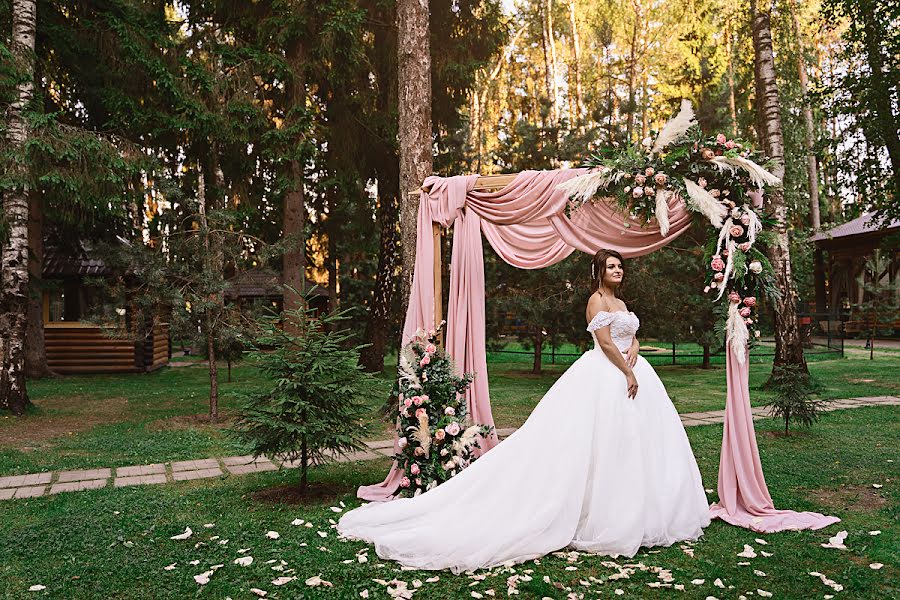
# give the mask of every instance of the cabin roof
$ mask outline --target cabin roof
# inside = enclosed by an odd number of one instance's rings
[[[877,233],[886,233],[892,230],[900,229],[900,219],[894,219],[885,226],[881,227],[877,227],[877,221],[874,213],[865,213],[859,217],[846,223],[837,226],[827,231],[822,231],[812,236],[809,241],[818,242],[823,241]]]

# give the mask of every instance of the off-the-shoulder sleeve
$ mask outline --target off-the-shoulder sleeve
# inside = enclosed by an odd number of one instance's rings
[[[599,311],[592,319],[586,329],[588,332],[592,332],[600,328],[610,325],[614,317],[612,313],[604,311]]]

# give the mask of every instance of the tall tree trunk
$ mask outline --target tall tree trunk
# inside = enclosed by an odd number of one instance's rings
[[[543,336],[543,328],[539,326],[535,329],[533,338],[534,348],[533,363],[532,374],[539,375],[542,373],[542,358]]]
[[[329,298],[328,303],[329,311],[333,311],[338,309],[340,303],[339,298],[339,290],[340,290],[338,269],[339,265],[337,250],[338,224],[335,212],[336,199],[335,196],[338,190],[332,190],[329,195],[330,210],[324,221],[324,225],[327,238],[327,256],[326,263],[328,278]]]
[[[283,307],[285,311],[301,310],[305,308],[303,295],[306,290],[306,242],[305,231],[307,219],[305,193],[303,179],[304,172],[303,165],[299,159],[290,160],[289,173],[291,188],[285,193],[283,220],[283,237],[290,240],[290,246],[284,253],[282,259],[282,278],[284,286]],[[305,66],[305,54],[302,42],[296,39],[289,48],[288,59],[292,73],[289,85],[290,106],[293,111],[306,111]]]
[[[548,19],[547,12],[550,7],[550,0],[542,4],[539,13],[541,19],[542,33],[541,37],[544,62],[544,77],[545,85],[550,111],[549,118],[551,126],[555,126],[558,122],[558,116],[556,110],[555,73],[553,62],[551,58],[551,49],[552,43],[551,34],[548,30]]]
[[[558,67],[556,55],[556,51],[555,36],[553,22],[553,0],[546,0],[546,14],[547,42],[550,56],[552,100],[551,105],[554,126],[558,126],[560,117],[558,100],[559,96],[558,81]]]
[[[893,172],[894,186],[894,202],[900,195],[900,133],[898,133],[898,120],[893,108],[896,82],[896,77],[884,71],[882,44],[886,42],[887,33],[881,28],[896,27],[896,22],[882,14],[877,14],[872,0],[862,0],[859,12],[862,16],[865,38],[865,47],[871,83],[867,105],[872,112],[878,125],[877,129],[888,152]]]
[[[807,155],[807,170],[810,201],[810,211],[811,225],[814,230],[819,230],[821,226],[819,199],[818,170],[816,155],[814,151],[815,131],[811,102],[808,92],[808,79],[798,15],[794,0],[789,0],[789,4],[792,18],[794,36],[797,46],[797,56],[800,91],[803,99],[803,106],[802,110],[806,129],[805,144]]]
[[[774,364],[775,368],[785,365],[797,365],[804,373],[808,373],[799,331],[795,303],[796,294],[792,278],[787,223],[787,212],[784,200],[783,188],[772,189],[766,196],[767,207],[775,222],[773,233],[775,239],[769,247],[769,255],[781,297],[775,304],[775,331],[776,353]],[[769,11],[758,11],[756,0],[752,0],[751,5],[753,42],[755,55],[755,78],[758,118],[764,151],[774,164],[773,174],[782,179],[784,175],[784,146],[779,97],[776,80]]]
[[[396,138],[392,120],[385,118],[386,125],[378,131],[376,154],[374,158],[377,181],[378,199],[377,215],[380,231],[380,245],[374,293],[364,339],[370,345],[362,350],[360,362],[368,372],[381,372],[384,368],[384,357],[390,333],[391,321],[391,310],[395,289],[396,273],[399,261],[398,244],[398,208],[401,189],[399,185],[399,158],[395,142]],[[397,53],[397,32],[391,25],[395,16],[389,8],[384,8],[385,13],[377,13],[377,22],[385,25],[375,25],[375,64],[378,95],[376,101],[381,115],[392,115],[397,109],[397,76],[395,64]]]
[[[221,239],[211,234],[207,213],[210,206],[214,209],[219,207],[218,201],[223,185],[223,177],[218,162],[214,145],[211,151],[210,169],[216,183],[211,195],[206,183],[207,178],[204,173],[204,167],[201,166],[198,178],[198,192],[200,227],[200,235],[202,235],[205,255],[203,261],[207,277],[221,274],[223,267],[223,252]],[[218,418],[218,373],[215,342],[224,299],[218,292],[214,306],[206,306],[203,318],[203,327],[207,345],[208,363],[208,371],[210,383],[209,404],[209,412],[210,422],[216,422]]]
[[[642,8],[640,0],[632,0],[632,5],[634,13],[634,24],[631,38],[629,59],[628,102],[626,128],[626,142],[630,144],[632,135],[636,100],[637,74],[637,48],[639,31],[642,26]]]
[[[641,116],[641,140],[647,137],[649,133],[649,113],[651,104],[648,97],[649,93],[648,80],[648,74],[646,69],[642,71],[641,82],[641,99],[642,105]]]
[[[15,187],[6,191],[3,200],[3,209],[8,228],[8,238],[0,253],[0,409],[6,408],[16,415],[23,414],[29,403],[25,374],[25,340],[27,320],[29,285],[28,226],[29,197],[24,166],[20,163],[13,166],[10,174],[19,181]],[[28,139],[28,127],[24,112],[33,97],[34,56],[36,20],[36,0],[12,0],[12,51],[25,72],[16,87],[16,98],[7,111],[7,141],[13,153],[21,151]]]
[[[733,16],[730,11],[726,19],[725,37],[727,61],[727,79],[729,94],[729,107],[731,122],[732,136],[737,138],[738,134],[735,94],[734,71],[733,42]]]
[[[28,305],[27,328],[25,341],[26,365],[26,377],[34,379],[44,378],[52,374],[47,361],[44,332],[42,270],[44,252],[43,239],[43,209],[39,194],[32,194],[30,200],[28,228],[29,246],[29,271],[30,289]]]
[[[419,188],[424,180],[433,171],[431,105],[431,73],[429,13],[429,0],[398,0],[398,83],[399,135],[401,208],[400,217],[403,272],[401,282],[402,308],[405,315],[411,287],[415,263],[417,218],[419,195],[407,193]]]
[[[581,54],[580,41],[576,16],[576,0],[570,0],[569,5],[571,36],[571,42],[572,60],[571,67],[574,80],[569,82],[571,96],[574,89],[574,109],[571,118],[572,124],[578,123],[581,119],[582,107],[582,97],[583,93],[582,86],[580,65],[581,59]]]

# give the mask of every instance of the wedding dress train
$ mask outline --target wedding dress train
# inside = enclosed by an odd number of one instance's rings
[[[697,539],[711,520],[701,477],[681,421],[654,369],[641,356],[633,369],[640,388],[635,399],[627,398],[625,375],[608,359],[595,340],[595,348],[584,353],[552,386],[520,429],[451,480],[418,497],[364,505],[343,515],[337,527],[342,536],[374,543],[378,556],[421,569],[449,569],[455,573],[532,559],[566,547],[612,556],[633,556],[641,546],[667,546],[679,541]],[[631,312],[599,312],[588,327],[589,332],[609,324],[613,342],[624,352],[640,324]]]

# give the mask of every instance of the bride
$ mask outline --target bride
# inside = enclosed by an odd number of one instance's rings
[[[594,335],[594,349],[586,352],[554,383],[519,430],[452,479],[420,496],[364,505],[345,514],[337,526],[342,536],[374,543],[378,556],[420,569],[449,569],[455,573],[530,560],[563,548],[614,556],[634,556],[641,546],[667,546],[679,541],[699,539],[711,518],[697,463],[678,415],[654,369],[637,352],[636,332],[640,322],[619,297],[624,274],[622,256],[613,250],[598,250],[592,261],[592,293],[586,308],[587,331]]]

